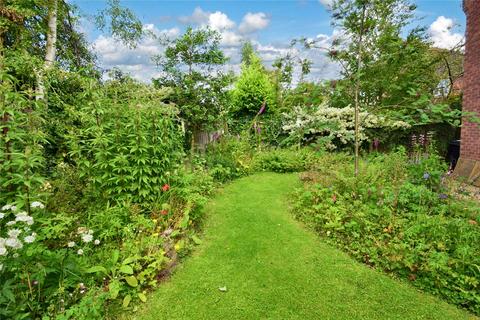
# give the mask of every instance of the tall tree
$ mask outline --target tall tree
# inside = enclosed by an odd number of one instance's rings
[[[435,70],[436,58],[431,55],[424,28],[413,28],[407,31],[405,27],[409,26],[414,16],[416,6],[408,0],[336,0],[332,7],[332,13],[333,25],[341,29],[344,34],[344,41],[336,43],[329,51],[330,57],[342,64],[343,70],[345,92],[350,95],[350,104],[355,105],[356,121],[356,137],[361,124],[357,114],[363,109],[372,112],[380,112],[384,115],[408,122],[413,125],[423,122],[427,114],[433,114],[431,100],[434,89],[438,83]],[[355,149],[356,158],[355,172],[358,173],[358,162],[359,142],[356,138]]]
[[[258,112],[262,105],[266,104],[267,111],[272,111],[276,108],[275,93],[275,87],[271,80],[267,71],[263,65],[259,56],[253,53],[250,58],[250,65],[242,65],[242,70],[240,75],[236,82],[232,91],[232,101],[233,107],[231,111],[235,114],[235,118],[244,118],[249,122]]]
[[[99,12],[95,17],[97,27],[108,32],[117,39],[128,46],[134,48],[143,35],[143,27],[141,22],[131,10],[121,5],[119,0],[107,0],[107,7]]]
[[[355,111],[354,120],[355,142],[355,163],[354,172],[355,176],[358,176],[359,170],[359,153],[360,141],[359,136],[360,124],[360,120],[359,116],[360,112],[359,100],[360,82],[361,68],[363,48],[363,40],[366,31],[365,28],[367,9],[366,1],[361,4],[360,26],[357,43],[356,45],[357,49],[356,55],[357,69],[355,80]]]
[[[250,65],[251,61],[251,57],[255,54],[255,51],[251,42],[249,41],[248,41],[244,43],[241,50],[241,60],[242,64],[247,66]]]
[[[193,154],[195,147],[195,137],[199,132],[217,126],[225,111],[226,99],[226,88],[230,82],[231,75],[221,70],[228,59],[220,48],[220,33],[210,29],[200,29],[194,30],[190,26],[182,36],[174,40],[164,40],[167,46],[163,55],[152,57],[157,64],[164,71],[164,75],[154,80],[154,85],[172,87],[175,91],[172,100],[180,107],[180,116],[185,122],[187,132],[190,139],[190,149]]]
[[[45,92],[44,77],[45,72],[52,67],[55,61],[56,57],[57,30],[57,22],[58,0],[50,0],[48,3],[48,26],[46,38],[47,38],[46,45],[46,51],[45,55],[43,68],[39,72],[37,76],[37,89],[36,100],[44,100],[45,96]]]
[[[273,74],[273,80],[275,88],[277,105],[280,110],[284,108],[284,103],[286,98],[291,91],[295,81],[298,84],[303,83],[306,75],[310,73],[312,61],[307,58],[302,58],[301,52],[292,49],[290,52],[277,58],[272,65],[274,67]]]
[[[416,8],[409,0],[337,0],[334,4],[332,10],[333,25],[344,31],[344,41],[335,43],[329,52],[331,57],[342,65],[342,74],[351,84],[351,97],[353,102],[354,98],[356,79],[360,79],[360,106],[372,110],[376,109],[402,116],[398,111],[403,112],[403,116],[410,116],[411,122],[416,121],[414,111],[405,109],[414,97],[410,97],[409,91],[432,93],[437,84],[436,64],[439,60],[431,52],[424,28],[412,28],[405,30],[411,24]],[[365,19],[360,19],[365,9]]]

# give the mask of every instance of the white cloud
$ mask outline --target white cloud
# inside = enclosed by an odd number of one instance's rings
[[[272,68],[272,63],[278,58],[286,55],[290,53],[294,56],[303,59],[308,59],[312,61],[311,73],[305,79],[312,81],[316,81],[326,79],[337,79],[340,75],[340,65],[337,63],[332,61],[326,54],[325,50],[317,49],[310,49],[308,50],[301,47],[291,48],[287,43],[267,44],[262,44],[258,42],[254,42],[254,48],[258,53],[267,68]],[[298,65],[295,70],[297,77],[293,79],[295,84],[298,80],[298,76],[300,72]],[[326,36],[330,42],[333,36],[319,35],[319,38],[323,40]]]
[[[123,71],[131,74],[135,79],[146,82],[151,80],[152,77],[156,77],[161,73],[152,61],[152,56],[163,53],[164,49],[156,37],[164,37],[172,39],[179,35],[180,31],[178,28],[174,28],[162,30],[157,29],[153,24],[145,24],[142,29],[150,32],[152,36],[148,36],[143,38],[134,49],[129,48],[112,37],[101,35],[96,38],[92,44],[93,50],[97,53],[101,67],[105,69],[111,69],[116,67]]]
[[[203,11],[200,7],[196,7],[193,12],[192,15],[188,16],[182,16],[178,19],[181,23],[186,24],[194,24],[201,25],[207,23],[210,13]]]
[[[261,12],[256,13],[252,13],[248,12],[243,18],[241,23],[239,27],[239,32],[243,34],[247,34],[250,33],[266,28],[269,24],[270,20],[265,13]]]
[[[101,35],[94,41],[93,46],[98,56],[101,67],[105,69],[110,69],[116,67],[125,72],[130,74],[136,79],[144,82],[148,82],[153,78],[160,76],[162,73],[151,60],[151,56],[164,53],[164,49],[156,39],[152,38],[146,38],[141,41],[135,49],[130,49],[114,39],[114,38]],[[254,47],[267,68],[272,68],[272,63],[279,57],[292,53],[299,57],[311,59],[313,63],[311,70],[311,74],[307,76],[307,79],[315,81],[323,79],[327,79],[338,78],[340,67],[329,59],[323,50],[313,49],[309,50],[305,50],[297,48],[290,48],[288,43],[263,44],[257,41],[252,40]],[[223,50],[226,56],[231,58],[223,70],[231,70],[238,74],[240,70],[241,55],[240,48],[243,38],[232,31],[225,30],[221,32],[223,37],[222,44],[224,45]],[[145,25],[144,28],[157,35],[166,35],[175,36],[180,33],[180,29],[175,28],[164,30],[158,30],[154,25]],[[317,37],[323,41],[329,41],[330,37],[327,35],[320,35]]]
[[[256,43],[255,49],[264,63],[270,67],[274,60],[279,57],[284,56],[290,53],[295,55],[299,51],[295,48],[291,48],[285,44],[277,44],[275,45],[271,44],[263,45],[260,43]]]
[[[211,12],[205,11],[200,7],[196,7],[190,16],[182,16],[178,19],[180,23],[202,27],[208,27],[219,32],[222,37],[221,44],[222,47],[238,46],[246,40],[252,39],[254,37],[254,33],[265,28],[269,25],[270,21],[266,13],[260,12],[254,13],[248,12],[243,18],[239,26],[227,16],[228,15],[220,11]]]
[[[229,19],[227,15],[219,11],[213,12],[215,13],[210,14],[208,20],[208,24],[211,28],[215,30],[219,30],[230,29],[235,26],[235,23],[231,20]]]
[[[181,23],[191,25],[195,25],[201,27],[208,27],[219,32],[222,38],[219,44],[224,47],[239,46],[244,39],[237,31],[235,28],[236,24],[228,16],[228,15],[220,11],[212,12],[205,11],[199,7],[196,7],[193,12],[190,16],[183,16],[178,19]]]
[[[86,17],[82,17],[75,23],[74,24],[74,29],[78,32],[85,35],[86,36],[90,35],[94,30],[95,29],[95,25],[92,19],[87,19]]]
[[[315,80],[338,78],[340,67],[326,56],[325,50],[317,49],[305,50],[301,48],[291,48],[287,41],[279,43],[261,43],[255,40],[256,32],[267,27],[270,21],[266,13],[246,13],[239,26],[225,14],[219,11],[213,12],[204,11],[198,6],[190,16],[183,16],[178,19],[181,23],[197,26],[201,28],[208,26],[218,31],[222,37],[221,44],[223,52],[230,60],[223,70],[231,70],[238,74],[240,72],[241,54],[240,47],[245,40],[250,40],[267,68],[271,68],[274,60],[289,53],[293,53],[302,58],[308,58],[313,61],[311,73],[306,79]],[[136,48],[130,49],[111,37],[103,35],[98,36],[92,43],[102,68],[109,69],[116,67],[138,80],[146,82],[161,75],[162,71],[152,62],[152,56],[164,53],[164,48],[157,38],[164,38],[173,39],[179,36],[182,32],[180,28],[176,27],[170,29],[160,30],[153,24],[144,24],[143,29],[151,35],[142,39]],[[319,45],[329,46],[333,38],[341,34],[335,29],[332,35],[320,34],[314,38]]]
[[[328,9],[330,9],[332,7],[334,0],[319,0],[320,4],[321,4],[327,8]]]
[[[218,11],[212,13],[212,12],[205,11],[199,7],[196,7],[193,12],[191,16],[182,16],[178,19],[181,23],[189,25],[197,25],[203,27],[210,27],[215,30],[222,30],[234,28],[235,24],[225,13]]]
[[[150,40],[155,40],[155,37],[166,37],[169,39],[173,39],[177,37],[180,33],[180,28],[176,27],[169,29],[165,29],[161,30],[157,29],[155,25],[153,24],[146,24],[144,25],[143,26],[143,31],[147,33],[147,37],[144,38],[143,41]],[[153,37],[151,36],[149,35],[153,35]]]
[[[220,32],[221,38],[220,45],[226,47],[233,47],[240,46],[244,40],[244,38],[238,34],[234,32],[230,31],[222,31]]]
[[[452,32],[452,29],[456,26],[453,20],[449,18],[443,16],[439,16],[430,26],[429,31],[430,36],[434,46],[440,48],[446,49],[450,49],[456,46],[464,41],[464,36],[459,33]]]

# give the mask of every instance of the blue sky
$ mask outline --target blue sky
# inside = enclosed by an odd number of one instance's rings
[[[239,49],[243,41],[248,40],[253,41],[266,65],[270,65],[275,57],[287,53],[286,48],[291,39],[304,36],[314,38],[319,35],[327,41],[336,34],[330,23],[330,16],[326,5],[330,0],[256,0],[236,1],[232,0],[214,1],[147,1],[137,0],[120,2],[134,11],[144,24],[146,29],[152,30],[156,33],[165,33],[173,38],[182,32],[187,25],[202,26],[208,25],[221,31],[224,38],[223,46],[227,55],[231,57],[230,66],[232,70],[239,71]],[[102,66],[108,69],[117,66],[141,80],[146,81],[159,73],[150,61],[150,55],[162,53],[162,48],[153,40],[146,40],[135,50],[130,50],[92,27],[88,20],[84,19],[81,27],[87,34],[89,40],[95,48]],[[418,20],[414,23],[427,27],[435,45],[439,47],[449,47],[464,35],[465,17],[461,7],[461,0],[416,0]],[[320,52],[305,53],[315,64],[311,79],[324,79],[333,78],[338,75],[338,66],[333,64]],[[99,11],[105,6],[105,1],[76,0],[72,2],[78,5],[82,12],[88,15]]]

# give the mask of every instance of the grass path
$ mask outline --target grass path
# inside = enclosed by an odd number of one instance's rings
[[[313,233],[305,229],[290,216],[286,203],[288,194],[298,183],[297,176],[266,173],[241,179],[227,186],[207,207],[207,219],[203,241],[194,254],[182,263],[170,280],[160,286],[136,316],[141,319],[296,319],[477,319],[472,316],[431,296],[419,292],[405,283],[401,283],[359,264],[341,252],[325,244]],[[222,293],[218,288],[226,286],[228,291]]]

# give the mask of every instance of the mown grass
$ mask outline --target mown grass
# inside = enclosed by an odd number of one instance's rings
[[[474,319],[475,317],[430,295],[419,292],[407,283],[400,282],[358,263],[340,251],[325,244],[313,233],[307,230],[293,219],[288,211],[287,196],[298,183],[298,177],[293,174],[284,175],[269,173],[264,173],[241,179],[227,186],[208,206],[204,240],[196,252],[181,265],[170,280],[160,286],[136,316],[137,319],[348,319]],[[220,291],[219,287],[227,287],[227,292]]]

